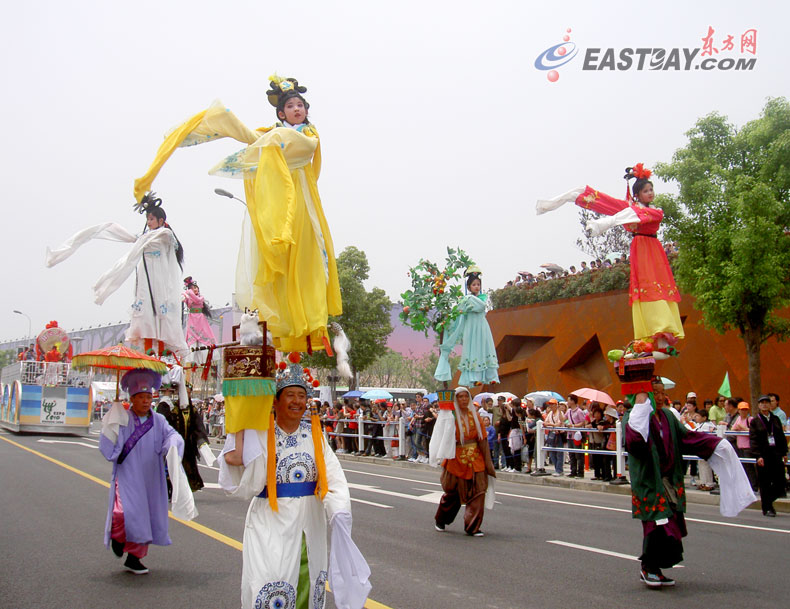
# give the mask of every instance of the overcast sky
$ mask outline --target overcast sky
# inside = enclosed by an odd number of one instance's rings
[[[296,77],[307,89],[311,118],[322,138],[323,164],[319,187],[337,253],[350,244],[366,252],[371,268],[369,287],[382,287],[394,301],[409,285],[406,271],[421,258],[442,259],[447,245],[465,248],[484,271],[484,288],[500,287],[520,270],[536,270],[541,263],[576,264],[585,257],[574,245],[581,229],[573,205],[537,218],[534,201],[586,183],[617,196],[624,195],[623,168],[641,160],[648,166],[670,159],[697,118],[716,110],[739,126],[759,115],[767,97],[790,93],[786,26],[790,19],[788,2],[602,2],[406,1],[393,2],[143,1],[7,3],[2,26],[3,146],[5,228],[1,242],[4,280],[0,300],[0,340],[26,335],[28,322],[12,309],[29,314],[36,334],[50,318],[69,328],[126,320],[133,289],[132,278],[100,307],[93,303],[91,285],[129,246],[95,241],[54,269],[44,268],[45,246],[57,246],[80,228],[110,220],[138,233],[144,220],[132,211],[132,181],[146,171],[166,131],[219,98],[249,127],[269,126],[276,118],[264,95],[270,73]],[[242,196],[242,182],[207,176],[208,168],[242,145],[226,140],[177,151],[153,184],[186,251],[184,274],[194,275],[211,304],[230,302],[243,207],[212,192],[218,186]],[[710,25],[719,60],[757,57],[752,70],[582,70],[588,48],[612,48],[699,49]],[[572,60],[557,69],[559,79],[552,83],[533,63],[542,52],[559,43],[570,27]],[[739,52],[742,32],[757,30],[757,55]],[[733,35],[734,51],[723,51],[726,36]]]

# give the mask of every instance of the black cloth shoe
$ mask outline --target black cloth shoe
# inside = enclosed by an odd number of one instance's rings
[[[662,587],[670,587],[675,585],[675,580],[672,579],[667,577],[660,572],[659,572],[658,576]]]
[[[125,544],[121,542],[111,538],[111,548],[116,557],[121,558],[124,553],[124,546]]]
[[[435,528],[437,531],[444,532],[446,529],[444,524],[440,524],[437,522],[435,522]]]
[[[126,560],[124,564],[124,568],[128,571],[136,575],[140,575],[149,573],[149,569],[144,566],[137,557],[133,556],[132,554],[128,554]]]
[[[776,517],[776,513],[775,510],[771,509],[763,512],[763,515],[769,517]]]

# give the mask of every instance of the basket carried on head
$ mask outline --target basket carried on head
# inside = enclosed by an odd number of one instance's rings
[[[263,345],[246,345],[226,346],[223,351],[223,377],[222,392],[226,401],[226,432],[234,433],[242,429],[253,429],[266,430],[269,425],[269,416],[276,391],[275,373],[276,369],[275,348],[266,343],[266,322],[260,322],[264,339]]]
[[[648,393],[652,391],[652,377],[653,379],[656,360],[652,357],[640,357],[642,358],[624,359],[620,359],[614,363],[615,370],[621,382],[621,390],[623,394],[627,396],[642,392]]]

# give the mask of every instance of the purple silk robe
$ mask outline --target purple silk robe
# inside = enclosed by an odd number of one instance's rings
[[[130,410],[128,425],[120,427],[115,445],[103,433],[100,437],[99,449],[107,460],[114,463],[109,494],[109,503],[104,536],[105,545],[109,547],[115,484],[117,482],[123,508],[127,541],[143,544],[171,545],[168,533],[168,498],[165,474],[164,458],[171,446],[176,446],[180,459],[183,455],[184,440],[168,423],[165,417],[152,410],[149,416],[153,416],[153,427],[142,436],[120,466],[117,461],[125,443],[135,429],[135,416]]]

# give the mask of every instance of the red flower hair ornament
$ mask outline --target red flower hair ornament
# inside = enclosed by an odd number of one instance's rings
[[[632,169],[632,175],[639,179],[649,179],[652,174],[651,170],[644,167],[643,163],[636,163]]]

